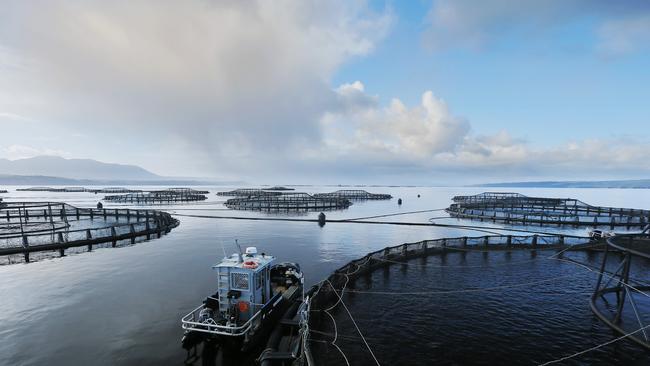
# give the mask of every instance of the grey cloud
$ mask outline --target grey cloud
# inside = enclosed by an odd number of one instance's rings
[[[391,21],[390,12],[375,13],[362,1],[180,1],[176,2],[142,1],[74,1],[9,1],[0,15],[0,56],[0,80],[4,94],[10,90],[13,96],[0,103],[1,110],[41,121],[52,121],[95,133],[100,130],[115,138],[172,141],[172,145],[194,150],[194,155],[209,157],[216,169],[265,168],[271,159],[280,161],[301,145],[320,141],[319,117],[338,102],[328,83],[332,73],[349,57],[368,54],[387,31]],[[4,72],[11,64],[26,65],[23,69]]]

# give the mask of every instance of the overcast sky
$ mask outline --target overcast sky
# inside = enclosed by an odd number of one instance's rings
[[[0,4],[0,158],[14,159],[46,154],[139,165],[161,175],[241,179],[253,182],[430,184],[552,179],[603,179],[650,178],[650,1],[544,0],[514,1],[496,0],[387,1],[212,1],[202,0],[58,1],[3,0]]]

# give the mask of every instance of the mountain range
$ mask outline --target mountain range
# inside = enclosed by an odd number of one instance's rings
[[[38,156],[36,157],[16,160],[0,159],[0,175],[7,176],[42,176],[53,177],[77,180],[79,179],[98,180],[126,180],[153,181],[167,179],[143,168],[133,165],[124,165],[120,164],[106,163],[90,159],[70,159],[54,156]]]
[[[12,160],[0,159],[0,185],[38,185],[53,186],[58,185],[75,186],[98,185],[110,186],[133,185],[189,186],[198,185],[233,185],[244,184],[240,181],[218,181],[208,178],[174,177],[161,176],[135,165],[129,165],[106,163],[90,159],[69,159],[53,156],[39,156],[31,158]]]

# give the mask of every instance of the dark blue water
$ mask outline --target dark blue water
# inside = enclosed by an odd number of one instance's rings
[[[343,300],[380,363],[387,365],[433,364],[446,365],[484,365],[507,364],[537,365],[588,349],[618,337],[592,314],[588,303],[598,275],[571,263],[550,258],[555,251],[480,252],[457,253],[411,260],[405,265],[396,264],[376,271],[349,284]],[[336,329],[328,317],[312,332],[314,352],[321,361],[320,366],[345,364],[344,356],[328,342],[334,341],[334,331],[338,334],[337,344],[352,365],[376,364],[342,304],[331,310],[336,322]],[[650,365],[650,355],[631,342],[621,341],[587,353],[559,364],[594,365]],[[564,253],[563,258],[594,265],[600,264],[601,254]],[[645,324],[650,324],[650,298],[636,294],[636,299]],[[630,273],[647,279],[650,272],[650,262],[637,260]],[[639,329],[629,305],[622,324],[632,330]],[[601,301],[605,314],[614,309],[615,299],[610,297],[610,307]],[[504,287],[498,290],[482,291],[474,289]]]
[[[90,253],[39,261],[34,263],[0,266],[0,365],[141,365],[182,364],[186,354],[180,347],[180,318],[214,290],[215,279],[210,266],[222,259],[222,245],[229,253],[235,250],[233,243],[236,238],[243,245],[253,245],[284,260],[300,262],[303,266],[308,284],[316,283],[350,260],[387,246],[433,238],[485,234],[452,228],[328,223],[322,228],[315,223],[224,220],[180,216],[181,226],[160,239],[118,249],[99,249]],[[367,329],[370,316],[375,320],[372,325],[409,340],[413,364],[426,364],[451,361],[460,364],[482,363],[482,353],[496,352],[499,347],[516,351],[511,363],[529,364],[580,350],[586,343],[577,341],[572,327],[600,329],[601,325],[590,315],[586,300],[575,295],[575,305],[561,305],[568,297],[551,295],[533,299],[508,297],[509,292],[496,292],[486,304],[478,297],[446,297],[442,307],[436,307],[435,315],[418,311],[423,302],[397,298],[390,300],[397,305],[411,301],[409,312],[427,316],[412,319],[417,325],[396,325],[390,307],[378,312],[366,302],[359,302],[353,313],[361,317],[362,328]],[[326,213],[329,218],[352,218],[447,207],[453,195],[480,193],[481,189],[451,188],[367,188],[371,191],[394,194],[394,200],[357,203],[345,210]],[[650,208],[650,190],[518,190],[524,194],[577,198],[591,204],[643,208]],[[444,279],[479,286],[527,278],[536,267],[532,265],[503,266],[499,275],[485,275],[481,270],[444,272]],[[209,201],[197,204],[158,207],[186,215],[270,216],[269,214],[225,210],[222,198],[212,194],[219,190],[229,190],[237,187],[207,188],[212,191]],[[16,192],[9,186],[10,192],[5,198],[63,201],[82,207],[93,207],[101,195],[74,193]],[[537,328],[536,319],[551,318],[549,311],[531,319],[519,316],[534,308],[548,308],[550,304],[566,311],[566,319],[575,316],[574,323],[556,325],[563,333],[548,332],[548,327]],[[395,344],[393,336],[373,345],[382,352],[383,364],[403,363],[398,356],[403,343]],[[393,221],[427,222],[430,217],[440,217],[439,222],[456,223],[440,211],[384,218]],[[471,332],[444,326],[469,316],[473,316]],[[550,338],[556,347],[537,351],[532,340]],[[336,187],[306,187],[298,189],[310,192],[333,191]],[[426,336],[440,332],[455,341],[448,343]],[[419,336],[407,338],[400,331],[414,326]],[[518,340],[524,334],[532,334],[527,340],[528,348],[522,349]],[[469,347],[478,351],[471,358],[460,358]],[[318,212],[294,216],[315,218]],[[599,339],[607,339],[611,334],[604,330]],[[494,329],[493,333],[479,333],[480,329]],[[610,358],[613,364],[629,360]],[[395,202],[398,197],[405,201],[401,207]],[[425,304],[438,301],[427,297]],[[359,357],[360,364],[365,364],[367,359]],[[585,235],[586,230],[571,231]],[[566,266],[554,264],[560,270]],[[427,350],[417,354],[415,349]]]

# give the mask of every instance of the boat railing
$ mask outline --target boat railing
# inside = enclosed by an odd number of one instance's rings
[[[182,329],[189,331],[194,331],[212,334],[230,336],[236,337],[245,335],[249,332],[253,325],[263,313],[263,311],[257,311],[247,322],[240,326],[218,325],[211,317],[203,321],[200,320],[202,311],[206,308],[204,303],[191,312],[182,318]],[[258,305],[253,305],[257,308],[262,308]]]

